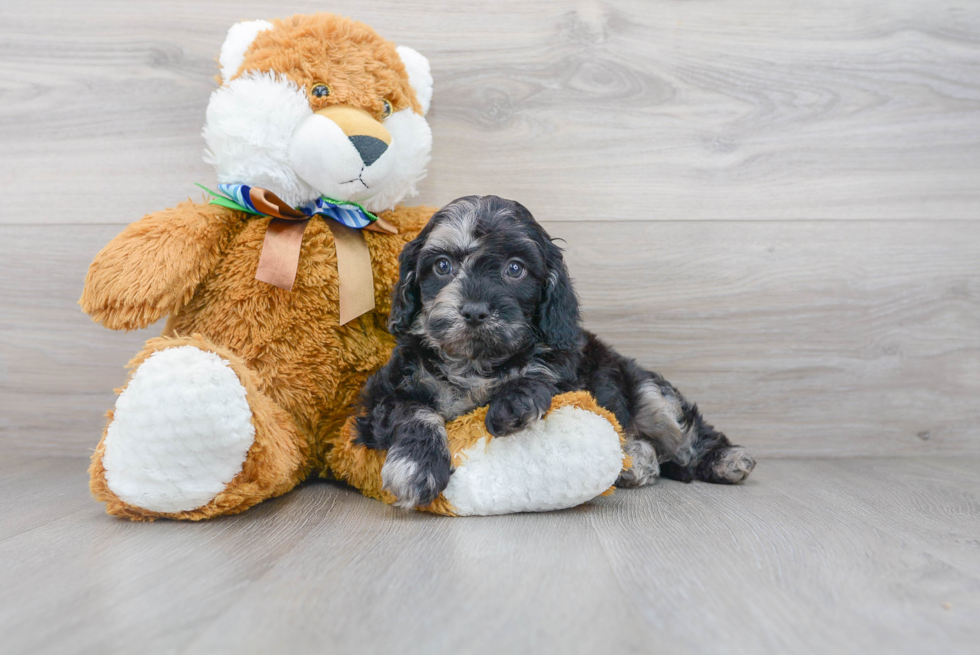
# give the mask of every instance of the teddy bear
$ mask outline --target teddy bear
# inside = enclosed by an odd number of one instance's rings
[[[285,493],[312,475],[338,479],[390,504],[396,499],[381,486],[384,453],[357,445],[348,423],[365,380],[386,361],[395,343],[385,326],[402,247],[419,233],[436,208],[402,206],[425,174],[433,139],[426,118],[433,92],[428,60],[413,49],[393,44],[362,23],[327,13],[269,21],[245,21],[232,26],[220,51],[220,85],[209,99],[204,130],[205,160],[214,165],[218,187],[205,202],[187,201],[132,223],[100,251],[89,268],[79,305],[96,321],[115,330],[139,329],[167,316],[164,332],[135,356],[90,463],[90,488],[111,515],[137,520],[164,518],[196,520],[235,513]],[[482,425],[485,408],[447,424],[455,472],[446,491],[424,510],[447,515],[484,514],[555,509],[577,505],[609,490],[628,460],[621,450],[622,433],[614,418],[585,393],[556,396],[551,413],[519,434],[493,440]]]

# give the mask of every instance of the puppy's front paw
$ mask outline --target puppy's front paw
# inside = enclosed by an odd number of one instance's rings
[[[485,420],[485,425],[489,433],[496,437],[509,435],[525,427],[533,421],[540,419],[550,406],[553,394],[551,390],[542,385],[529,385],[514,388],[498,395],[490,402]]]
[[[383,489],[393,494],[397,499],[394,505],[405,508],[424,507],[433,502],[448,484],[452,469],[448,452],[420,451],[412,453],[409,449],[395,447],[389,450],[382,471]]]

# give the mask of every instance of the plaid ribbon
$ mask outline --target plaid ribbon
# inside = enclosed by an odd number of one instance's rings
[[[362,229],[376,221],[378,217],[357,203],[321,197],[294,209],[308,217],[320,216],[332,219],[348,227]],[[256,208],[250,193],[253,187],[241,184],[222,184],[217,185],[220,193],[198,184],[197,185],[212,196],[209,203],[256,215],[279,217]]]

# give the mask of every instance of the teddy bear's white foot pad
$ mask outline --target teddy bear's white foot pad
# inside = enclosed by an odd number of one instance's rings
[[[622,470],[624,457],[619,436],[611,423],[599,415],[570,405],[551,411],[545,418],[510,436],[479,441],[463,452],[464,461],[454,471],[443,494],[458,515],[495,515],[519,512],[549,511],[577,506],[603,493],[613,485]]]
[[[130,505],[157,512],[178,512],[191,510],[207,504],[238,474],[255,437],[252,413],[246,400],[246,391],[227,361],[215,354],[192,346],[181,346],[155,352],[136,369],[129,384],[117,400],[112,421],[107,430],[103,461],[107,485],[114,494]]]

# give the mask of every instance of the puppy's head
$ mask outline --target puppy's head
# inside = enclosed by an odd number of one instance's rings
[[[558,351],[575,348],[580,329],[578,304],[560,250],[522,204],[494,196],[469,196],[455,200],[437,212],[415,240],[408,244],[400,254],[400,279],[395,289],[389,327],[393,335],[418,334],[451,357],[481,360],[504,358],[538,343]]]

